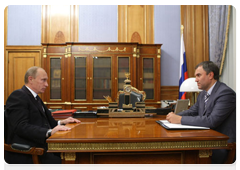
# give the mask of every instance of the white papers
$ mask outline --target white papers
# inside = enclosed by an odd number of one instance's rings
[[[186,125],[176,124],[171,123],[166,120],[159,120],[155,122],[159,123],[161,126],[162,126],[167,129],[211,129],[207,127],[193,126]]]

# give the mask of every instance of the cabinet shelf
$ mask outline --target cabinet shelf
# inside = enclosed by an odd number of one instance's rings
[[[103,80],[111,80],[111,78],[107,77],[93,77],[93,79],[95,79],[100,80],[98,79]]]
[[[111,69],[111,67],[107,66],[94,66],[94,69]]]
[[[86,77],[75,77],[75,79],[84,79],[85,81]]]
[[[106,90],[111,90],[111,88],[95,88],[92,90],[99,90],[97,91]]]
[[[75,66],[75,69],[85,69],[86,67],[87,66],[78,65],[80,66]]]
[[[62,88],[60,87],[51,87],[51,90],[60,90]]]

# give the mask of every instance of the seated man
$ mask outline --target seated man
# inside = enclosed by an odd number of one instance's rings
[[[38,96],[37,94],[44,92],[48,85],[47,81],[48,77],[44,69],[37,67],[32,67],[28,69],[25,75],[25,85],[20,89],[13,92],[8,98],[6,104],[6,115],[7,133],[7,138],[5,139],[5,143],[10,144],[14,143],[25,144],[29,145],[33,147],[40,147],[45,149],[45,152],[40,158],[41,163],[61,163],[61,159],[59,155],[51,153],[46,153],[47,147],[46,139],[58,131],[70,130],[71,129],[66,127],[62,125],[72,122],[80,123],[80,121],[71,117],[57,122],[52,116],[51,113]],[[8,163],[12,163],[23,164],[32,163],[32,156],[30,155],[9,152],[5,151],[5,161]]]
[[[209,61],[205,61],[197,65],[195,69],[196,83],[197,81],[198,88],[203,90],[198,96],[197,101],[191,108],[185,111],[178,113],[177,115],[171,112],[165,118],[171,123],[179,123],[185,125],[191,125],[208,127],[219,132],[229,136],[228,143],[236,142],[236,93],[230,88],[225,84],[219,81],[219,68],[213,62]],[[212,163],[223,163],[226,159],[228,152],[227,150],[213,150],[212,159]]]

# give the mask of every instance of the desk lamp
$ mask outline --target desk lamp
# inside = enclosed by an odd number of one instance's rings
[[[189,78],[184,81],[183,82],[180,87],[180,92],[193,92],[193,93],[191,101],[191,106],[196,102],[197,98],[197,92],[203,91],[199,89],[198,90],[197,82],[195,82],[195,78],[193,77],[191,78]]]

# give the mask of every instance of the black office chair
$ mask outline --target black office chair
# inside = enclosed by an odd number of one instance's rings
[[[4,151],[19,153],[23,154],[27,154],[32,155],[33,163],[35,164],[39,164],[40,162],[38,157],[39,155],[43,155],[44,151],[44,149],[42,148],[31,147],[31,146],[24,144],[12,143],[14,144],[7,144],[5,143],[5,139],[7,139],[7,131],[8,127],[6,119],[6,111],[4,111]]]

